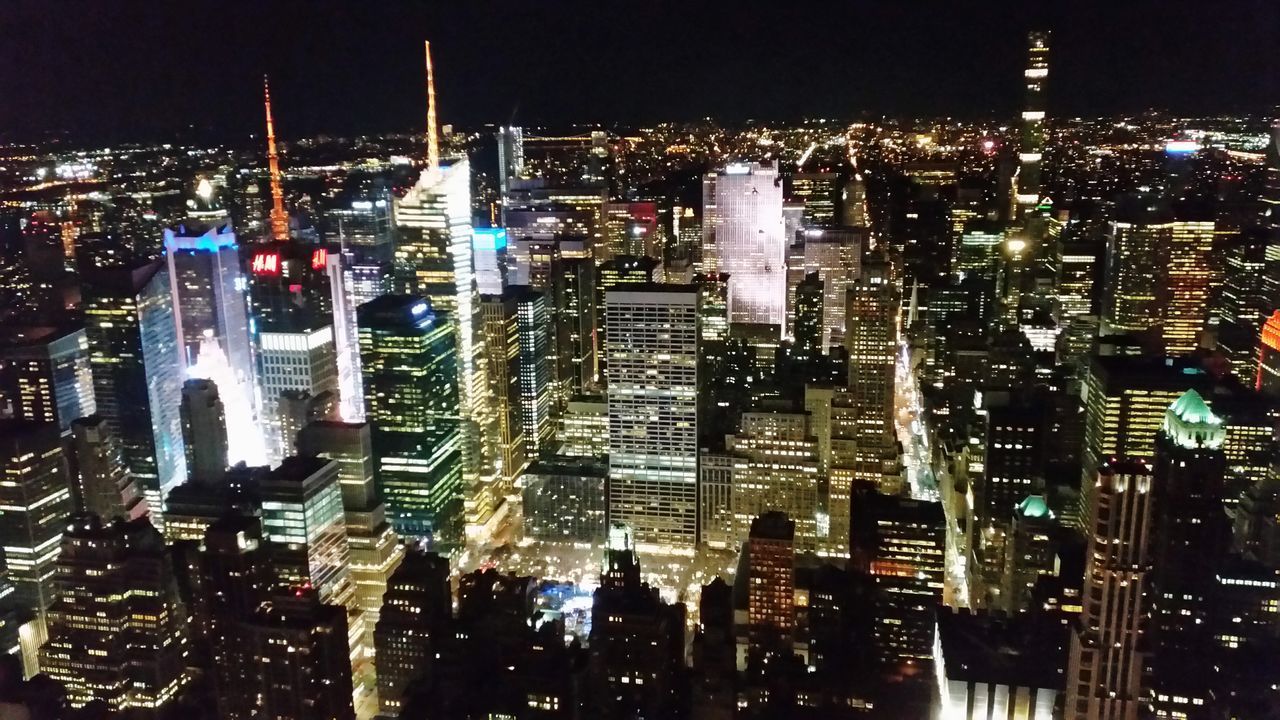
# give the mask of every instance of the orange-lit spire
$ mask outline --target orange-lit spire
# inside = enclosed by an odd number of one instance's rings
[[[284,203],[278,155],[276,145],[268,77],[264,75],[264,97],[268,151],[268,159],[272,200],[272,208],[270,214],[271,235],[274,240],[281,241],[288,241],[288,218],[284,208]]]
[[[428,99],[427,122],[428,169],[434,171],[439,167],[439,147],[438,143],[436,105],[433,68],[429,41],[424,41],[426,69],[427,97]]]

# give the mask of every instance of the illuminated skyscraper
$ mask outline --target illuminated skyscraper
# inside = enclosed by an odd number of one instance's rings
[[[350,562],[351,579],[355,587],[355,603],[364,613],[365,645],[367,649],[373,649],[373,634],[389,578],[399,565],[405,551],[387,520],[385,506],[377,492],[371,430],[367,423],[350,423],[331,421],[309,423],[298,435],[299,455],[325,457],[337,461]]]
[[[41,670],[66,686],[71,704],[78,707],[94,699],[104,701],[110,708],[136,717],[153,718],[174,701],[193,677],[187,672],[189,648],[187,613],[178,592],[172,562],[159,532],[144,518],[104,526],[96,515],[73,515],[63,537],[54,580],[57,598],[49,611],[49,638],[40,651]]]
[[[1229,237],[1225,253],[1221,299],[1216,310],[1218,326],[1218,346],[1231,362],[1233,372],[1247,382],[1256,366],[1259,339],[1262,325],[1274,308],[1268,301],[1266,283],[1266,260],[1267,238],[1263,228],[1251,228]]]
[[[523,172],[524,157],[523,152],[523,129],[518,126],[504,126],[498,128],[497,135],[499,178],[499,191],[505,195],[510,185],[512,179],[521,177]]]
[[[82,273],[86,335],[89,346],[97,413],[106,419],[113,435],[119,439],[127,468],[142,490],[155,522],[162,522],[162,495],[185,480],[187,475],[180,412],[183,369],[174,313],[172,286],[164,263],[158,261],[130,267],[99,269]]]
[[[334,324],[335,314],[328,250],[297,241],[262,244],[249,259],[252,278],[251,297],[257,328],[256,341],[262,424],[269,458],[276,463],[290,454],[293,438],[284,437],[279,397],[287,391],[298,391],[315,397],[327,392],[340,395],[339,356]]]
[[[487,362],[478,290],[473,270],[469,163],[464,157],[442,167],[427,167],[414,187],[395,205],[400,237],[395,256],[397,291],[427,298],[431,307],[452,325],[455,341],[458,402],[462,436],[463,478],[468,533],[483,533],[492,516],[492,505],[485,499],[495,478],[497,423],[488,389]]]
[[[281,590],[314,589],[323,602],[354,608],[354,588],[351,581],[349,548],[347,542],[338,463],[324,458],[295,456],[287,458],[261,482],[259,489],[262,505],[263,536],[273,544],[273,563]]]
[[[703,179],[703,216],[702,271],[730,274],[730,322],[775,325],[781,333],[785,327],[786,289],[786,255],[789,239],[785,237],[782,209],[782,182],[773,166],[753,163],[728,165],[723,171],[706,174]]]
[[[792,633],[795,626],[795,564],[794,525],[783,512],[770,511],[752,520],[744,554],[747,560],[747,618],[750,653],[764,657],[790,654],[793,641]]]
[[[1140,462],[1122,461],[1098,468],[1094,492],[1090,493],[1090,523],[1082,612],[1073,634],[1066,683],[1065,719],[1074,720],[1137,720],[1143,696],[1142,678],[1147,654],[1144,637],[1150,605],[1148,581],[1152,559],[1152,523],[1153,480],[1150,467]]]
[[[474,265],[478,290],[483,295],[499,295],[507,284],[507,239],[506,230],[499,228],[474,228],[472,245]]]
[[[827,534],[825,484],[820,474],[820,462],[817,442],[812,433],[808,415],[804,413],[764,412],[742,413],[739,432],[725,439],[726,452],[734,458],[731,493],[729,507],[733,517],[733,541],[729,545],[736,546],[747,540],[755,519],[772,510],[785,513],[791,526],[794,549],[800,552],[818,552],[826,548]]]
[[[0,327],[0,415],[6,408],[13,417],[44,423],[56,423],[65,433],[74,419],[95,413],[95,406],[88,345],[84,329],[68,326],[61,327],[5,325]]]
[[[551,442],[553,427],[551,420],[552,401],[551,374],[548,362],[548,317],[544,294],[523,286],[510,286],[501,296],[484,298],[486,341],[490,350],[491,392],[499,412],[503,438],[505,486],[500,494],[510,494],[509,483]]]
[[[631,202],[607,202],[603,207],[606,251],[603,255],[607,258],[623,255],[651,257],[661,261],[663,257],[663,249],[660,244],[661,236],[658,232],[657,203],[653,201],[635,201]]]
[[[1098,243],[1086,238],[1075,241],[1067,241],[1062,244],[1057,280],[1057,297],[1061,305],[1065,324],[1072,317],[1095,314],[1094,300],[1097,295],[1097,285],[1105,251]]]
[[[611,334],[605,349],[612,370],[608,389],[610,450],[609,503],[610,523],[623,523],[633,530],[638,544],[668,550],[691,551],[697,542],[697,425],[698,295],[695,286],[644,284],[616,288],[607,294],[607,322],[618,331]]]
[[[1048,77],[1049,33],[1044,31],[1028,33],[1028,64],[1024,71],[1025,105],[1022,116],[1016,201],[1020,217],[1038,204],[1041,198],[1041,164],[1045,138],[1045,85]]]
[[[1199,346],[1199,340],[1209,318],[1209,292],[1217,280],[1211,262],[1216,225],[1212,219],[1191,219],[1204,216],[1189,207],[1179,208],[1176,216],[1155,206],[1123,208],[1117,221],[1112,223],[1108,245],[1104,315],[1105,332],[1139,332],[1160,326],[1166,354],[1173,355],[1187,354]]]
[[[596,344],[600,347],[608,347],[608,319],[607,296],[610,289],[629,284],[651,283],[655,281],[655,273],[659,268],[659,262],[652,258],[621,255],[614,257],[596,266],[595,292],[596,324],[594,331]],[[608,358],[606,354],[599,358],[600,375],[607,381],[608,371]]]
[[[52,579],[64,522],[74,509],[57,425],[18,420],[0,420],[0,463],[5,481],[0,487],[0,535],[10,579],[17,588],[17,597],[25,606],[43,614],[55,598]]]
[[[1205,330],[1209,318],[1210,296],[1221,277],[1213,270],[1214,246],[1216,224],[1212,219],[1202,220],[1179,220],[1172,223],[1167,265],[1164,270],[1164,291],[1166,298],[1164,312],[1163,339],[1166,354],[1173,355],[1189,354],[1200,346],[1200,334]]]
[[[891,493],[896,490],[896,439],[894,433],[894,406],[898,341],[899,299],[888,262],[883,260],[870,260],[863,265],[862,276],[847,292],[848,331],[845,340],[849,361],[848,390],[854,405],[857,443],[854,477],[875,483],[882,491]]]
[[[519,386],[520,352],[516,319],[516,299],[513,293],[499,295],[485,295],[481,297],[486,346],[489,353],[489,372],[490,392],[498,419],[501,454],[504,481],[512,482],[531,460],[529,443],[524,434],[524,425],[520,417]]]
[[[1280,307],[1280,117],[1271,122],[1271,137],[1266,153],[1266,172],[1262,196],[1262,224],[1266,237],[1265,263],[1266,265],[1263,286],[1266,306],[1270,308]]]
[[[246,278],[242,271],[236,238],[229,225],[206,226],[195,224],[182,224],[164,231],[163,241],[172,289],[185,369],[205,360],[200,354],[216,349],[220,350],[231,370],[230,376],[216,379],[220,395],[230,399],[236,392],[245,396],[241,402],[227,401],[232,409],[243,408],[242,416],[228,418],[229,423],[236,428],[252,427],[254,365],[249,326]],[[233,461],[252,460],[247,457],[233,457]]]
[[[389,295],[367,303],[359,308],[359,327],[366,416],[373,429],[373,446],[377,464],[376,478],[391,523],[399,535],[417,539],[430,537],[441,543],[456,544],[462,540],[462,475],[459,420],[457,357],[452,323],[446,315],[434,311],[426,300],[412,296]]]
[[[796,172],[790,176],[790,193],[788,199],[800,201],[804,204],[803,221],[806,226],[830,224],[836,222],[836,204],[839,194],[839,176],[835,172]]]
[[[807,226],[801,233],[803,248],[802,274],[816,273],[823,285],[823,305],[821,342],[820,349],[826,353],[833,346],[843,345],[845,337],[845,309],[846,294],[861,275],[861,256],[867,240],[865,229],[837,226]]]
[[[1257,352],[1257,361],[1255,377],[1255,388],[1266,395],[1273,397],[1280,397],[1280,310],[1275,310],[1262,327]]]
[[[1169,359],[1156,359],[1133,356],[1092,356],[1084,383],[1085,419],[1080,506],[1082,527],[1092,527],[1089,516],[1098,468],[1105,464],[1108,458],[1119,457],[1149,460],[1153,456],[1156,438],[1163,424],[1168,407],[1190,388],[1205,388],[1209,377],[1195,364]]]

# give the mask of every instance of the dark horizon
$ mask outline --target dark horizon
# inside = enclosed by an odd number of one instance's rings
[[[271,0],[250,4],[179,0],[172,3],[8,0],[0,21],[0,141],[30,141],[61,134],[76,143],[164,140],[191,127],[195,136],[228,140],[261,133],[261,74],[271,74],[278,135],[283,138],[411,131],[423,125],[422,39],[433,41],[442,122],[468,127],[512,121],[523,125],[636,124],[712,117],[730,123],[749,119],[788,120],[806,117],[1014,117],[1020,108],[1026,31],[1047,28],[1053,33],[1048,100],[1050,116],[1097,117],[1159,109],[1183,115],[1263,114],[1280,105],[1280,4],[1263,0],[1229,0],[1208,6],[1188,0],[1107,4],[1090,0],[1043,8],[1006,0],[964,4],[861,2],[828,7],[802,2],[756,10],[715,2],[689,7],[666,0],[623,8],[576,2],[533,6],[481,1],[458,7],[396,2],[372,9],[334,1]]]

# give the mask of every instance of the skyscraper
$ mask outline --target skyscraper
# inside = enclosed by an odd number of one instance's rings
[[[338,338],[335,333],[334,297],[327,250],[297,241],[260,245],[249,260],[252,274],[251,299],[255,314],[258,375],[261,398],[260,414],[269,458],[276,462],[288,455],[294,438],[285,437],[278,398],[287,391],[297,391],[314,396],[327,392],[340,394]]]
[[[153,718],[174,700],[192,679],[186,668],[189,643],[186,610],[179,596],[171,560],[159,532],[144,518],[104,525],[96,515],[77,515],[72,517],[64,535],[54,578],[57,599],[49,609],[49,639],[40,650],[41,669],[66,686],[71,704],[77,707],[95,699],[104,701],[112,710],[127,712],[136,717]]]
[[[183,373],[168,269],[158,261],[128,267],[88,270],[83,273],[83,303],[97,411],[120,442],[127,467],[143,491],[154,520],[162,522],[163,494],[185,480],[187,476],[180,413]]]
[[[801,268],[802,275],[816,272],[824,287],[821,346],[824,353],[833,345],[843,345],[846,331],[845,314],[846,292],[854,286],[861,273],[861,259],[867,238],[865,229],[827,225],[805,226],[800,236],[803,248]]]
[[[452,618],[452,598],[448,562],[436,554],[410,550],[388,583],[375,633],[378,674],[378,695],[380,711],[389,715],[400,711],[406,688],[415,680],[430,673]]]
[[[0,486],[0,544],[3,548],[10,579],[17,588],[17,598],[26,606],[42,613],[49,607],[55,597],[52,579],[60,550],[59,543],[65,520],[72,512],[72,498],[57,424],[0,419],[0,462],[5,480]]]
[[[1158,217],[1154,207],[1138,207],[1136,199],[1118,209],[1117,220],[1111,223],[1108,238],[1103,315],[1104,334],[1143,331],[1161,322],[1160,274],[1167,261],[1169,224]]]
[[[1151,534],[1153,482],[1150,466],[1138,462],[1121,461],[1098,468],[1095,491],[1091,495],[1090,527],[1081,615],[1073,632],[1066,684],[1065,718],[1072,720],[1137,720],[1142,703],[1142,676],[1146,658],[1145,629],[1150,606],[1148,582],[1152,558]]]
[[[608,387],[610,450],[609,503],[611,523],[622,523],[633,529],[638,545],[691,551],[697,541],[697,423],[698,295],[695,286],[643,284],[614,289],[607,294],[607,322],[618,331],[611,334],[606,347],[611,377]]]
[[[219,479],[228,465],[228,436],[223,404],[220,399],[218,386],[212,380],[190,379],[183,385],[181,410],[183,425],[183,434],[188,472],[191,477],[207,482]]]
[[[887,260],[870,260],[863,265],[862,277],[847,293],[848,330],[845,340],[849,361],[848,391],[854,403],[857,447],[854,468],[854,478],[875,483],[886,492],[895,492],[897,455],[894,422],[895,387],[898,342],[899,300]]]
[[[921,673],[932,665],[936,609],[940,604],[944,582],[946,521],[941,504],[883,494],[866,482],[855,484],[852,498],[850,546],[851,567],[871,575],[881,591],[876,601],[874,636],[878,658],[887,672],[904,677],[928,677]]]
[[[1169,238],[1168,262],[1164,269],[1164,291],[1166,298],[1164,311],[1163,340],[1166,354],[1173,355],[1189,354],[1200,346],[1200,335],[1207,327],[1211,292],[1220,280],[1220,276],[1214,269],[1216,223],[1210,215],[1207,219],[1180,219],[1172,223]]]
[[[790,653],[793,641],[792,632],[795,626],[795,566],[794,525],[783,512],[770,511],[752,520],[746,547],[748,581],[747,616],[750,652],[762,656],[774,655],[784,658]]]
[[[258,487],[262,503],[263,536],[273,544],[273,562],[281,590],[314,589],[322,602],[354,608],[354,588],[351,581],[350,564],[337,462],[323,458],[294,456],[288,458],[265,477]]]
[[[1257,352],[1255,380],[1255,387],[1259,392],[1272,397],[1280,397],[1280,310],[1276,310],[1266,320],[1261,329]]]
[[[485,499],[494,478],[497,424],[488,389],[487,362],[478,291],[473,270],[469,162],[464,158],[442,167],[432,166],[424,170],[416,185],[396,205],[395,213],[401,237],[395,255],[396,291],[424,297],[452,326],[456,350],[457,396],[463,463],[463,491],[466,497],[465,523],[469,533],[481,532],[492,518],[493,505]]]
[[[1048,77],[1049,33],[1045,31],[1034,31],[1028,35],[1028,64],[1024,71],[1025,105],[1022,114],[1016,199],[1020,218],[1029,209],[1037,205],[1041,198],[1041,164],[1045,139],[1045,85]]]
[[[371,429],[367,423],[350,423],[331,421],[322,421],[309,424],[300,431],[298,437],[298,455],[324,457],[337,461],[350,563],[350,575],[355,588],[355,604],[364,612],[365,644],[368,649],[373,647],[373,632],[378,619],[389,577],[401,563],[405,550],[386,518],[386,509],[375,483],[376,461],[374,456]]]
[[[790,239],[785,237],[782,213],[782,184],[774,166],[752,163],[728,165],[723,171],[706,174],[703,179],[703,213],[702,271],[726,273],[730,276],[730,322],[774,325],[780,334],[785,327],[786,289],[786,254]]]
[[[1148,634],[1151,652],[1153,705],[1171,717],[1188,712],[1194,699],[1210,700],[1210,674],[1196,664],[1215,650],[1215,629],[1213,609],[1219,572],[1225,565],[1231,541],[1230,519],[1223,510],[1226,464],[1223,448],[1227,433],[1224,420],[1210,410],[1198,392],[1190,389],[1169,407],[1156,442],[1151,523],[1152,529],[1151,619]]]
[[[483,295],[481,300],[486,346],[489,353],[489,372],[490,392],[498,420],[503,479],[512,482],[530,461],[530,444],[524,434],[524,425],[520,416],[519,386],[520,352],[516,319],[516,300],[513,294]]]
[[[549,318],[544,294],[525,286],[510,286],[501,296],[484,298],[486,340],[490,353],[492,395],[499,413],[503,440],[505,486],[551,441],[553,427],[551,422],[552,402],[551,370],[549,366]],[[503,487],[502,494],[509,493],[509,487]]]
[[[341,607],[320,603],[314,593],[304,592],[297,596],[278,596],[259,606],[250,618],[239,623],[237,631],[242,639],[245,661],[257,666],[258,672],[251,672],[247,682],[228,690],[246,699],[258,711],[253,717],[268,717],[289,720],[319,719],[328,720],[354,720],[352,677],[348,656],[348,632],[345,611]]]
[[[1083,470],[1080,493],[1081,528],[1091,528],[1093,520],[1089,516],[1098,468],[1114,457],[1148,460],[1153,456],[1156,438],[1163,424],[1167,410],[1186,390],[1197,387],[1205,389],[1209,377],[1195,364],[1167,358],[1148,358],[1133,356],[1091,356],[1084,383],[1085,411],[1084,444],[1082,459]]]
[[[388,518],[398,534],[410,538],[434,537],[440,543],[459,543],[462,538],[462,468],[455,333],[447,315],[434,311],[428,301],[417,297],[388,295],[365,304],[359,310],[359,329],[366,417],[372,426],[378,488],[387,507]]]
[[[49,326],[0,325],[0,414],[6,407],[13,417],[39,422],[56,422],[65,433],[74,419],[95,413],[95,404],[87,338],[83,328],[68,326],[55,327]]]
[[[242,270],[236,238],[229,224],[210,226],[187,222],[165,230],[163,240],[180,343],[184,372],[196,366],[193,376],[209,378],[218,384],[218,392],[230,413],[225,420],[230,434],[246,438],[237,442],[231,461],[261,462],[261,447],[248,438],[256,437],[254,385],[255,371],[248,312],[247,280]],[[204,357],[208,353],[218,357]]]
[[[79,508],[109,521],[118,517],[132,520],[147,514],[148,509],[139,489],[124,464],[119,444],[102,416],[92,415],[76,419],[72,424],[72,446],[75,472],[73,492]]]

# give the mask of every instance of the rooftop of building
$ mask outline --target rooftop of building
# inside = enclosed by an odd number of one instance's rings
[[[82,324],[69,322],[56,325],[31,325],[19,323],[7,322],[0,324],[0,354],[15,350],[28,350],[46,347],[64,339],[75,342],[75,336],[83,332],[84,328]]]
[[[937,624],[943,662],[942,670],[947,680],[997,684],[1016,687],[1064,689],[1069,647],[1070,627],[1067,613],[1039,611],[1007,615],[977,611],[959,610],[943,606],[938,609]]]

